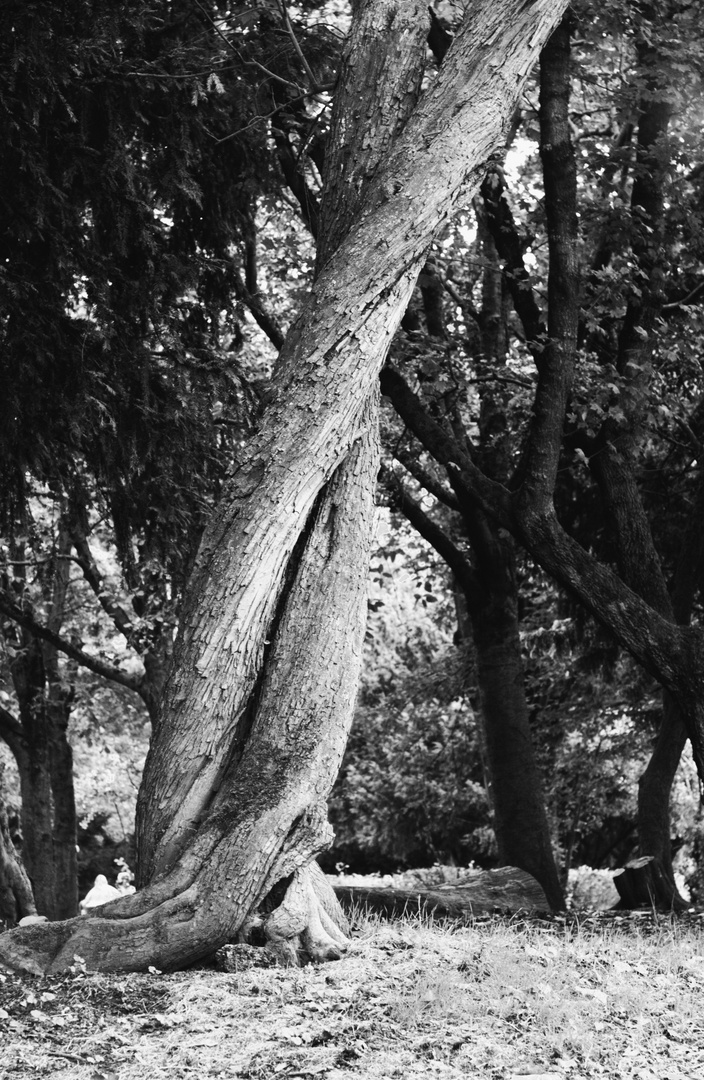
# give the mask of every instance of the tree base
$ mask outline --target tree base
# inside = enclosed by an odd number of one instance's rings
[[[630,910],[644,908],[679,912],[687,909],[688,904],[677,890],[675,883],[667,878],[657,860],[652,856],[645,856],[629,861],[623,869],[616,871],[613,880],[620,898],[617,908]]]
[[[349,925],[332,888],[316,861],[295,872],[281,904],[262,922],[268,950],[279,957],[283,966],[298,966],[302,956],[314,962],[339,960],[348,943]]]

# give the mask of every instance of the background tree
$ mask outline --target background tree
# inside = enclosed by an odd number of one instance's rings
[[[532,407],[533,417],[515,457],[518,467],[510,484],[502,488],[491,482],[491,474],[454,431],[440,425],[396,374],[385,374],[384,386],[410,428],[447,471],[461,506],[480,506],[524,543],[531,554],[582,601],[671,690],[681,711],[687,701],[689,731],[701,773],[697,728],[698,630],[679,632],[651,614],[621,584],[633,587],[670,621],[689,619],[698,579],[700,516],[695,494],[676,581],[683,608],[680,617],[673,613],[649,521],[637,481],[658,437],[671,439],[667,426],[654,423],[647,391],[662,392],[669,327],[657,314],[679,309],[680,300],[697,293],[700,269],[697,171],[688,167],[693,147],[688,97],[675,97],[684,69],[694,92],[701,48],[687,5],[662,5],[632,11],[617,42],[632,71],[626,86],[615,76],[621,95],[614,122],[628,105],[628,121],[603,159],[602,183],[590,187],[580,179],[566,121],[568,34],[554,38],[549,50],[562,48],[561,130],[543,146],[542,156],[549,254],[547,327],[524,261],[525,243],[517,231],[499,180],[485,186],[486,218],[503,261],[525,344],[537,363],[537,387]],[[607,561],[615,550],[621,567],[622,583],[570,538],[553,513],[552,496],[559,474],[562,495],[568,459],[561,459],[563,408],[571,398],[568,452],[591,464],[605,496],[605,520],[614,537]],[[669,722],[646,778],[641,806],[642,840],[659,861],[661,900],[678,903],[669,866],[669,825],[666,802],[682,743]],[[594,242],[592,269],[576,263],[576,234],[565,199],[576,186],[589,211],[583,211],[583,239]],[[681,289],[674,251],[682,242],[680,205],[692,206],[694,227],[685,242],[688,291]],[[593,191],[602,192],[614,211],[606,222],[593,203]],[[599,14],[597,30],[609,24],[615,13],[610,7]],[[581,115],[584,128],[601,109],[596,102]],[[580,158],[588,173],[595,156],[585,151]],[[563,523],[568,524],[571,507],[558,505]],[[580,306],[579,276],[589,285]],[[579,357],[577,385],[572,385],[574,358]],[[698,393],[692,395],[692,417],[696,416]],[[591,146],[599,143],[598,133],[587,134]]]

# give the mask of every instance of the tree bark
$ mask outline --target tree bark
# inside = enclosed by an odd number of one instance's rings
[[[553,910],[564,909],[564,897],[554,860],[540,774],[535,759],[524,687],[524,672],[521,654],[511,538],[493,535],[492,568],[484,561],[479,578],[482,587],[468,608],[472,623],[493,809],[493,821],[501,865],[520,867],[539,881]]]
[[[9,830],[6,806],[0,793],[0,929],[15,925],[24,916],[37,914],[30,881],[14,847]]]
[[[287,925],[308,933],[312,955],[327,955],[331,935],[320,917],[327,941],[311,918],[311,890],[305,880],[309,859],[327,840],[323,804],[340,763],[360,660],[376,446],[370,416],[378,373],[436,229],[480,175],[483,164],[499,142],[536,53],[565,6],[563,0],[511,1],[477,0],[459,32],[439,74],[377,170],[354,225],[322,267],[308,301],[286,340],[263,422],[207,528],[188,590],[162,717],[153,738],[140,801],[139,833],[142,891],[84,919],[14,931],[0,939],[0,960],[28,970],[62,971],[79,953],[91,969],[179,968],[227,942],[276,883],[293,874],[290,908],[298,913]],[[369,14],[378,32],[392,40],[404,6],[373,0],[355,9],[352,35]],[[364,39],[350,56],[353,92],[374,97],[377,87],[365,81]]]
[[[60,671],[56,646],[27,630],[19,631],[19,644],[11,665],[12,678],[19,705],[19,722],[6,740],[15,758],[19,773],[21,797],[22,855],[39,913],[51,919],[69,918],[77,912],[76,818],[71,750],[67,735],[73,690],[65,684]],[[64,617],[68,578],[68,553],[70,545],[64,525],[60,523],[56,555],[47,563],[42,587],[48,610],[47,630],[58,635]]]

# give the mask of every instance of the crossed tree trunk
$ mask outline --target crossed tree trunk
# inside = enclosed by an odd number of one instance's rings
[[[137,812],[141,891],[87,918],[13,931],[0,939],[0,961],[35,972],[64,970],[78,953],[92,970],[172,969],[194,962],[230,939],[277,884],[288,883],[285,897],[264,924],[269,936],[294,950],[298,936],[313,957],[335,955],[343,935],[320,901],[320,877],[310,870],[311,859],[329,840],[325,801],[338,769],[352,713],[361,656],[377,455],[375,411],[378,374],[434,234],[462,198],[470,197],[502,137],[526,77],[566,4],[565,0],[479,0],[472,4],[436,79],[415,105],[427,12],[416,2],[369,0],[357,6],[343,64],[327,181],[330,203],[318,278],[284,345],[264,419],[206,530],[184,604],[174,663],[146,766]]]

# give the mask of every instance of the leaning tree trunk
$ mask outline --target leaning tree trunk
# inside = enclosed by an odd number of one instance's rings
[[[305,867],[328,838],[324,802],[339,765],[355,692],[361,647],[376,441],[370,417],[380,368],[436,229],[478,182],[484,162],[497,146],[540,46],[564,8],[564,0],[508,1],[476,0],[438,76],[386,153],[352,228],[324,264],[304,308],[288,336],[275,376],[272,399],[260,429],[207,528],[189,587],[162,716],[153,739],[140,800],[139,843],[144,889],[89,918],[11,932],[0,940],[0,960],[32,971],[62,970],[79,954],[90,968],[109,970],[179,967],[198,959],[229,939],[276,883],[293,874],[285,903],[270,916],[270,937],[308,933],[307,950],[318,957],[333,949],[334,931],[317,910]],[[371,0],[356,7],[347,59],[347,89],[365,116],[379,91],[366,66],[372,36],[394,41],[403,32],[405,4]],[[389,76],[401,59],[390,54]],[[410,90],[397,86],[398,99]]]

